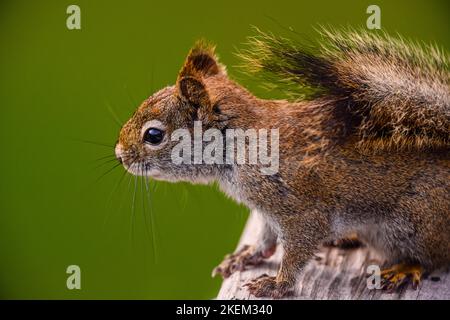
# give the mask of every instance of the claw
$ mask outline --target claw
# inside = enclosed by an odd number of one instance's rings
[[[381,272],[382,281],[381,285],[383,289],[392,292],[397,290],[404,285],[406,285],[411,280],[413,289],[417,289],[420,283],[423,273],[423,269],[420,265],[398,264],[392,267]]]
[[[256,251],[253,246],[245,245],[235,253],[226,255],[223,261],[220,265],[213,269],[212,274],[213,278],[217,275],[222,275],[223,278],[228,278],[232,274],[237,271],[244,271],[248,266],[252,266],[260,264],[263,260],[271,256],[274,250],[269,254],[265,252]]]
[[[278,299],[286,296],[292,293],[290,284],[285,281],[278,281],[275,277],[264,274],[250,281],[243,285],[248,289],[250,293],[256,297],[268,297]]]

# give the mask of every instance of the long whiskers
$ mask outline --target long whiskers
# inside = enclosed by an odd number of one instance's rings
[[[115,154],[108,154],[108,155],[97,158],[91,162],[96,162],[106,159],[112,159],[112,158],[116,159],[116,158]]]
[[[125,171],[124,169],[123,172],[120,177],[118,181],[113,189],[110,194],[107,201],[108,204],[112,203],[112,199],[113,197],[116,193],[123,181],[127,173],[126,169]],[[105,217],[103,223],[102,229],[104,230],[106,227],[108,221],[111,216],[111,212],[110,214],[108,209],[108,212]]]
[[[149,242],[151,242],[153,247],[153,245],[152,240],[150,236],[153,231],[154,230],[149,229],[149,227],[147,219],[147,213],[145,203],[145,197],[144,191],[145,193],[143,182],[145,180],[144,173],[144,165],[145,164],[141,163],[140,168],[140,178],[139,176],[140,184],[140,188],[142,204],[142,212],[144,220],[145,226],[146,235],[147,235]]]
[[[105,103],[110,114],[112,119],[116,125],[120,128],[122,127],[123,123],[117,115],[117,114],[114,110],[110,103],[107,102]]]
[[[116,146],[111,144],[99,142],[90,140],[78,139],[73,139],[76,141],[89,144],[93,144],[94,145],[106,147],[114,149],[115,147]]]
[[[94,170],[104,166],[111,163],[112,162],[118,162],[116,158],[114,157],[115,158],[108,159],[103,161],[99,164],[94,167]],[[118,163],[119,165],[121,164],[119,163]]]
[[[155,263],[157,262],[157,255],[156,228],[156,223],[154,215],[152,208],[151,193],[149,189],[149,181],[147,175],[147,169],[144,165],[145,172],[143,173],[145,173],[143,177],[145,184],[145,188],[150,216],[150,230],[152,237],[152,250]]]
[[[132,245],[133,243],[133,236],[134,228],[135,210],[136,195],[137,183],[137,176],[134,176],[134,187],[132,199],[131,211],[131,215],[130,232],[130,239]]]
[[[153,262],[156,263],[158,259],[157,248],[157,243],[156,222],[153,210],[152,195],[156,190],[158,184],[153,184],[147,179],[148,169],[144,162],[137,161],[138,156],[126,153],[122,155],[123,161],[129,163],[129,166],[135,167],[138,175],[130,175],[128,182],[128,189],[132,188],[131,205],[131,212],[129,228],[129,237],[131,246],[135,247],[136,227],[136,220],[139,220],[137,213],[138,208],[137,203],[139,195],[141,197],[143,220],[144,220],[146,236],[151,246],[151,253]],[[108,207],[128,173],[129,172],[124,169],[109,195],[107,202]],[[115,155],[106,155],[95,160],[95,162],[102,162],[95,167],[99,168],[117,160],[115,159]],[[118,162],[101,174],[95,182],[99,181],[109,174],[122,164]],[[108,213],[103,220],[102,230],[105,229],[112,214],[108,209]]]
[[[102,179],[107,175],[112,172],[112,171],[122,165],[119,162],[116,164],[111,168],[102,174],[96,179],[94,183],[96,183],[100,181]]]

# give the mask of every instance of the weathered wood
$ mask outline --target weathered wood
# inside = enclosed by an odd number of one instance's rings
[[[417,290],[412,289],[411,284],[394,293],[388,293],[383,290],[368,290],[366,271],[367,266],[372,264],[381,265],[382,261],[378,255],[364,246],[363,248],[353,249],[321,248],[314,259],[309,262],[300,276],[293,295],[287,299],[362,299],[366,300],[377,299],[403,299],[407,300],[426,299],[441,299],[450,300],[450,277],[448,271],[436,271],[423,280]],[[250,295],[243,284],[265,273],[272,275],[276,274],[282,254],[282,250],[279,246],[275,255],[260,266],[241,272],[237,272],[224,281],[217,299],[256,299]],[[260,237],[262,224],[257,215],[251,215],[239,243],[238,248],[243,245],[256,243]]]

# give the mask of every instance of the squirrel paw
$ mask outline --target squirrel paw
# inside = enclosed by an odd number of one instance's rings
[[[423,273],[423,269],[420,265],[412,264],[397,264],[392,267],[381,272],[382,281],[381,284],[382,289],[387,290],[392,292],[411,281],[413,289],[417,289],[420,283]]]
[[[243,285],[248,288],[249,292],[256,297],[267,297],[277,299],[287,296],[292,294],[292,286],[288,282],[284,281],[277,281],[275,277],[264,274],[257,278]]]
[[[263,260],[268,258],[273,255],[276,247],[270,248],[266,250],[262,251],[256,250],[253,246],[245,245],[235,253],[226,255],[224,259],[220,264],[220,265],[213,269],[212,276],[214,277],[218,274],[222,275],[223,278],[227,278],[232,274],[237,271],[241,271],[245,270],[247,266],[254,266],[260,264]]]

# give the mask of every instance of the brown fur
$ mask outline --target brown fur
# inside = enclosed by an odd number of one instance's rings
[[[250,291],[257,296],[280,297],[287,294],[294,284],[297,276],[321,242],[355,233],[366,243],[384,253],[389,264],[402,262],[418,263],[429,270],[450,264],[450,201],[449,194],[450,166],[448,146],[421,150],[411,149],[360,148],[361,139],[354,125],[359,120],[348,115],[341,98],[334,95],[326,95],[310,101],[290,102],[283,100],[273,101],[258,99],[245,89],[228,78],[210,47],[197,46],[191,52],[178,78],[176,86],[165,88],[144,102],[122,129],[116,152],[126,168],[134,174],[149,175],[156,179],[175,181],[209,182],[217,181],[223,190],[234,199],[261,213],[267,222],[265,240],[255,251],[253,259],[245,249],[246,259],[253,261],[272,248],[277,237],[285,249],[281,267],[276,278],[262,277],[249,284]],[[169,141],[157,150],[149,149],[142,140],[141,127],[154,118],[164,123],[166,135],[178,128],[192,129],[194,120],[202,120],[204,126],[222,129],[278,128],[280,133],[280,169],[277,174],[266,176],[260,174],[259,165],[174,165],[170,160],[170,151],[174,143]]]

